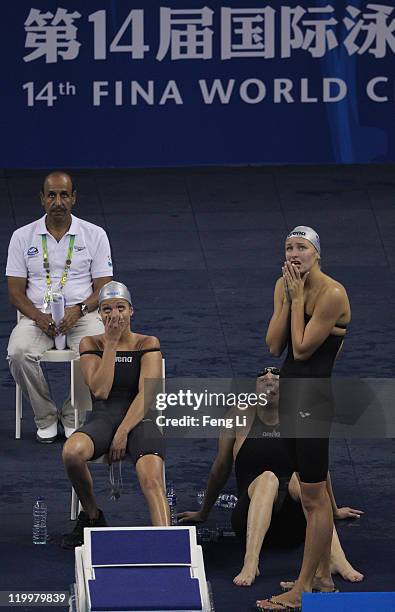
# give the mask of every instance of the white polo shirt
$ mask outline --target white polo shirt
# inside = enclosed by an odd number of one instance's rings
[[[26,295],[38,309],[42,309],[44,296],[46,289],[45,274],[43,264],[42,235],[46,233],[50,275],[53,289],[57,289],[65,267],[70,240],[70,235],[75,235],[72,260],[64,290],[66,306],[70,306],[86,300],[93,292],[93,279],[103,277],[112,277],[113,269],[109,242],[105,231],[100,227],[72,215],[72,222],[68,231],[59,242],[48,232],[45,222],[45,216],[16,230],[10,240],[6,270],[6,276],[27,278]]]

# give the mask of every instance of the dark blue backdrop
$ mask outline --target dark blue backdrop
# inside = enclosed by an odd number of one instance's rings
[[[394,62],[395,44],[395,0],[383,0],[381,8],[367,2],[351,1],[285,0],[268,2],[173,0],[161,3],[151,0],[71,0],[66,3],[55,0],[22,0],[8,5],[1,24],[0,50],[3,60],[1,105],[2,141],[0,167],[130,167],[222,164],[395,162]],[[217,100],[206,104],[198,81],[203,79],[210,90],[215,78],[220,80],[225,91],[234,78],[233,90],[226,104]],[[341,80],[348,91],[338,102],[323,102],[323,79],[339,79],[330,86],[334,96]],[[154,103],[150,105],[140,96],[134,106],[130,102],[131,80],[146,90],[152,81]],[[288,99],[274,100],[274,87],[290,87]],[[100,81],[102,94],[94,106],[93,83]],[[114,50],[122,24],[126,25],[117,45],[131,46],[132,51]],[[291,13],[291,27],[287,27],[287,9],[300,6],[300,14]],[[171,8],[170,28],[160,7]],[[169,81],[174,98],[162,97]],[[367,83],[378,77],[371,93],[367,93]],[[115,81],[122,99],[115,100]],[[48,94],[57,96],[48,106]],[[327,22],[324,35],[316,35]],[[133,8],[131,22],[124,23]],[[205,44],[196,48],[194,39]],[[179,48],[178,41],[190,43]],[[58,9],[66,7],[64,16]]]

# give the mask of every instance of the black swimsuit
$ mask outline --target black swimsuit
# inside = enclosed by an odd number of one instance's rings
[[[250,499],[248,493],[248,487],[259,475],[266,471],[272,471],[279,480],[279,486],[278,495],[274,505],[271,524],[264,541],[265,546],[281,545],[288,546],[297,545],[303,541],[305,533],[305,522],[301,504],[293,500],[288,491],[288,485],[293,472],[293,467],[291,459],[288,454],[288,445],[286,440],[280,437],[277,427],[267,425],[256,415],[252,426],[236,457],[235,464],[235,472],[238,488],[238,502],[232,514],[232,525],[234,530],[241,539],[245,540]]]
[[[245,490],[258,475],[267,470],[274,472],[278,478],[290,479],[293,472],[292,464],[288,455],[284,439],[280,437],[280,434],[275,426],[267,425],[256,415],[253,423],[247,437],[239,450],[235,460],[235,472],[239,493]]]
[[[148,352],[159,351],[160,349],[156,348],[132,351],[117,351],[115,361],[113,386],[108,397],[105,401],[92,396],[92,413],[88,414],[87,421],[78,431],[86,434],[92,439],[94,446],[93,460],[108,452],[110,446],[116,431],[126,414],[133,400],[138,392],[142,356]],[[164,458],[164,442],[161,432],[155,423],[152,415],[148,413],[131,431],[128,436],[127,451],[135,464],[140,457],[149,454],[154,454]],[[93,350],[82,352],[81,355],[90,354],[96,355],[101,358],[104,351]]]
[[[345,336],[329,335],[324,341],[316,350],[309,359],[301,361],[295,361],[293,351],[291,329],[289,329],[288,344],[288,352],[285,360],[281,368],[280,376],[283,378],[308,378],[312,377],[317,378],[327,378],[331,376],[334,362]],[[305,324],[305,328],[312,317],[304,312]],[[341,329],[346,329],[346,326],[335,325]]]
[[[329,436],[333,418],[334,408],[331,384],[330,380],[335,359],[345,336],[329,335],[308,360],[296,361],[293,354],[291,331],[289,329],[288,353],[280,372],[280,399],[279,410],[282,435],[288,438],[288,450],[293,462],[294,470],[300,473],[301,482],[314,483],[325,481],[328,469]],[[305,313],[305,326],[312,317]]]

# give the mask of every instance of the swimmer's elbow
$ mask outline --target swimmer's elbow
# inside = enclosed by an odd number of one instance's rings
[[[277,343],[271,342],[267,342],[267,346],[271,355],[275,357],[280,357],[284,349],[284,346],[280,345]]]
[[[91,389],[92,393],[97,400],[107,400],[109,395],[109,390],[103,388],[100,388],[96,389]]]
[[[282,350],[279,349],[274,347],[269,347],[269,351],[272,356],[276,357],[280,357],[282,353]]]
[[[273,340],[272,335],[269,331],[266,336],[265,341],[267,347],[270,353],[273,355],[278,351],[277,343]]]
[[[100,400],[107,400],[110,394],[112,386],[112,382],[111,385],[103,377],[103,375],[99,376],[97,371],[93,376],[89,377],[86,381],[88,385],[91,392],[95,399]]]
[[[294,349],[293,354],[295,362],[296,361],[305,361],[309,359],[311,357],[312,353],[313,352],[301,351],[295,351]]]

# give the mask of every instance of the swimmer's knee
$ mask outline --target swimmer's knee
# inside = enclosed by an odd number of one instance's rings
[[[279,481],[277,477],[272,471],[266,471],[261,474],[255,478],[255,479],[250,485],[248,489],[248,494],[250,499],[256,490],[260,490],[261,491],[270,489],[277,493],[279,485]]]
[[[82,435],[74,434],[65,442],[62,453],[62,458],[65,465],[69,467],[83,463],[89,460],[93,454],[93,444],[88,436]]]
[[[271,471],[264,471],[258,478],[261,483],[276,487],[280,486],[279,485],[279,480],[277,476]]]
[[[139,475],[140,486],[145,493],[153,493],[158,492],[163,490],[162,476],[160,474],[144,473],[144,472]]]

